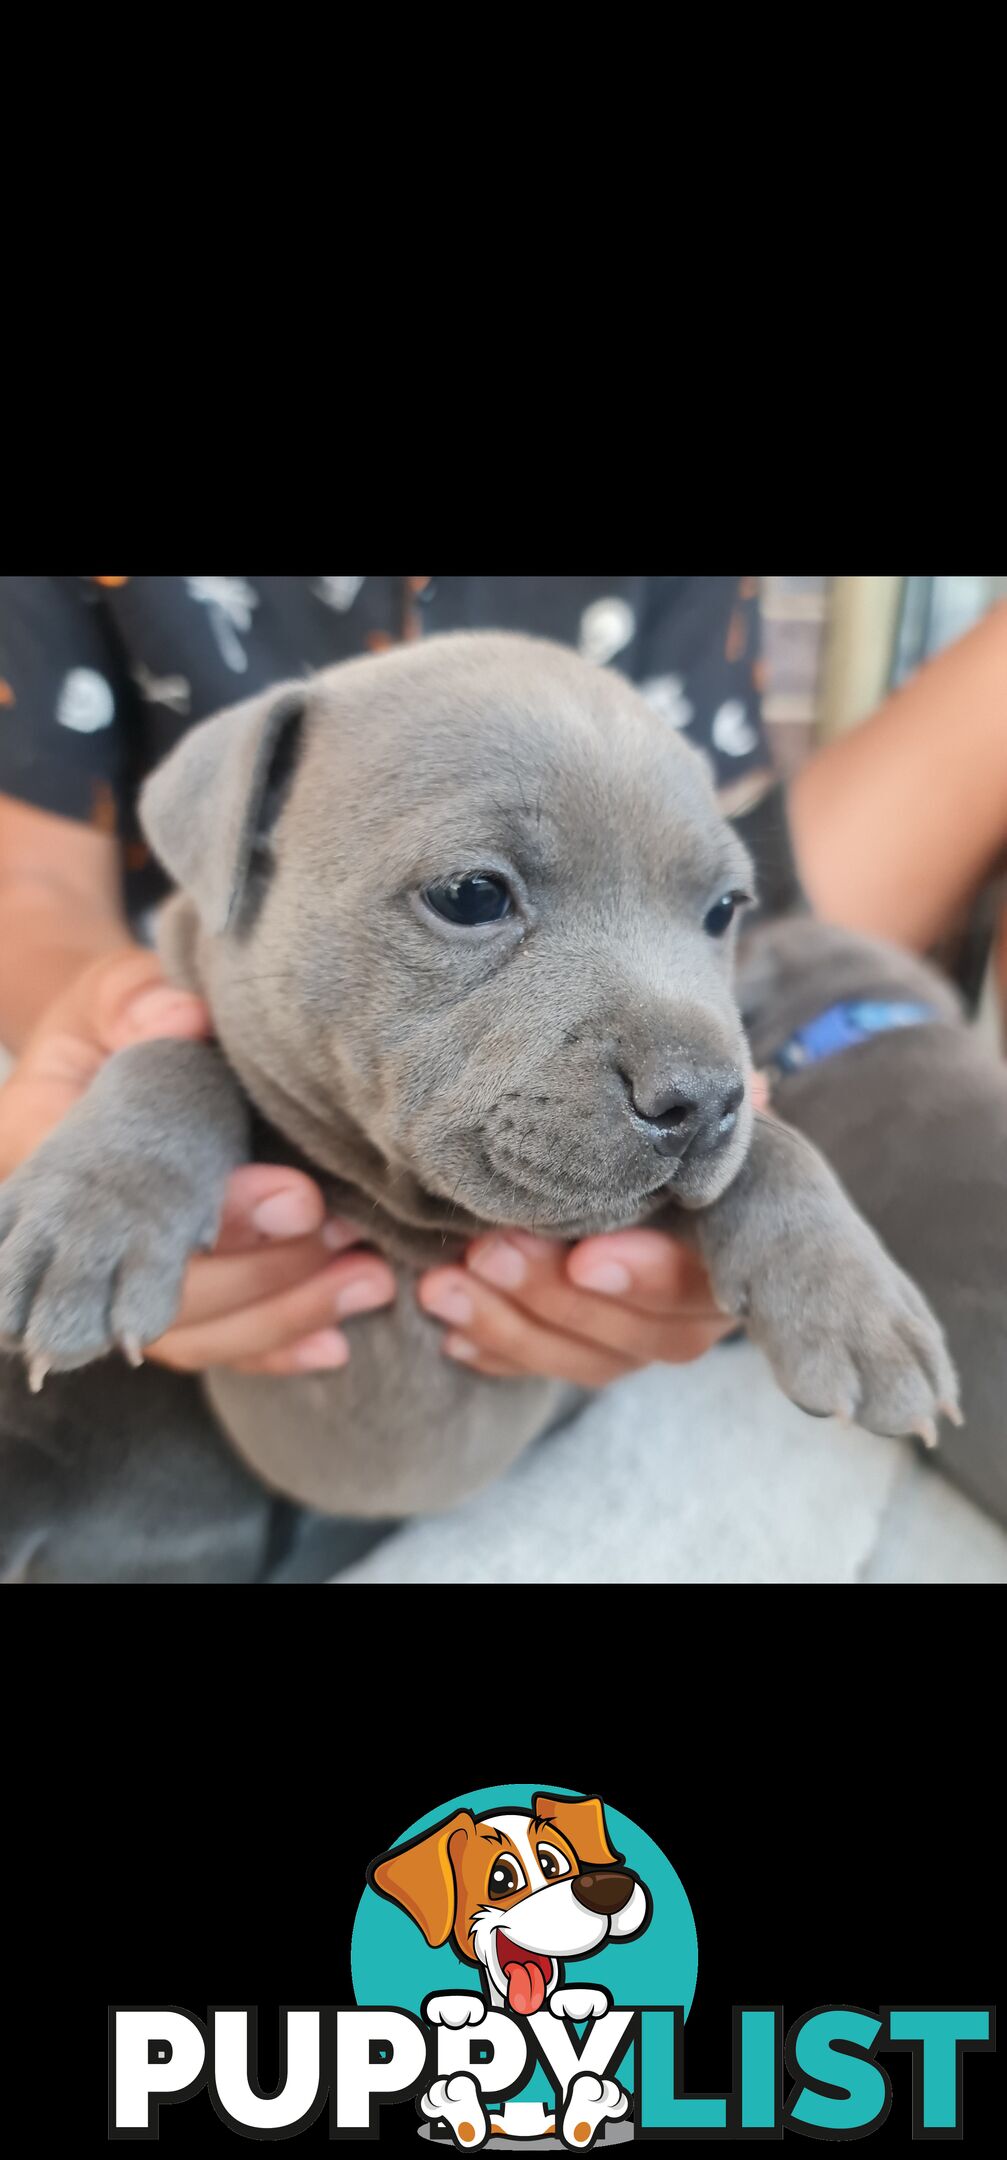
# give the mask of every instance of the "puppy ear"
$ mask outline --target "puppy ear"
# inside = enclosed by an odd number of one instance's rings
[[[292,778],[298,738],[308,701],[306,686],[289,685],[235,707],[191,730],[142,788],[139,807],[142,827],[157,857],[181,889],[194,898],[206,928],[217,935],[238,925],[257,863],[259,868]]]
[[[572,1846],[580,1861],[594,1867],[617,1864],[624,1856],[612,1849],[609,1841],[602,1802],[596,1795],[578,1800],[539,1794],[533,1798],[532,1806],[534,1814],[555,1825]]]
[[[371,1863],[366,1876],[371,1886],[410,1915],[432,1947],[441,1947],[453,1932],[457,1911],[457,1871],[469,1837],[475,1834],[475,1820],[469,1811],[462,1811],[410,1844],[394,1850]]]

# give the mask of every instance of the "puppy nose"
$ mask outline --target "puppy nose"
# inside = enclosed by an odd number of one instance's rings
[[[617,1871],[600,1874],[580,1874],[572,1880],[572,1889],[576,1900],[586,1909],[596,1915],[610,1915],[624,1909],[633,1894],[634,1883],[630,1876]]]
[[[669,1158],[681,1158],[687,1151],[704,1156],[723,1144],[735,1130],[745,1093],[744,1078],[735,1067],[720,1067],[696,1071],[675,1071],[656,1084],[635,1084],[628,1075],[623,1075],[635,1115],[649,1129],[657,1154]]]

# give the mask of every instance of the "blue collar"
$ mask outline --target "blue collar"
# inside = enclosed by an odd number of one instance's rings
[[[764,1061],[765,1068],[783,1075],[796,1073],[884,1033],[940,1020],[941,1016],[933,1006],[914,1001],[863,1000],[836,1004],[796,1031],[775,1055]]]

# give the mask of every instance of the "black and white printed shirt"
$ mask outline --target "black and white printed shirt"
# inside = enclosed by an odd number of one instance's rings
[[[0,578],[0,793],[118,836],[123,847],[130,912],[135,916],[161,897],[165,884],[143,845],[134,810],[140,783],[192,724],[271,685],[407,639],[462,629],[512,629],[544,636],[576,648],[595,665],[618,668],[637,684],[660,717],[708,756],[726,815],[741,813],[771,788],[771,758],[762,722],[758,578],[729,577],[133,577]]]

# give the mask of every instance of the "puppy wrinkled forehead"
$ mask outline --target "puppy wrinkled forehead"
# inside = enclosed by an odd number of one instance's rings
[[[481,843],[548,870],[587,847],[623,851],[654,875],[677,863],[701,876],[744,863],[739,843],[725,856],[725,826],[700,759],[650,711],[630,683],[557,647],[523,637],[483,635],[446,638],[333,670],[316,679],[311,749],[302,792],[307,816],[323,798],[326,770],[337,775],[343,810],[359,825],[380,828],[384,845],[394,852],[423,818],[428,835],[448,846]]]

